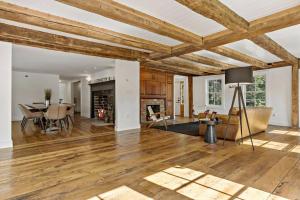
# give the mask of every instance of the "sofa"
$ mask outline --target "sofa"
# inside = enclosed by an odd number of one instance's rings
[[[268,107],[257,107],[255,108],[247,108],[247,112],[249,123],[250,129],[253,135],[258,133],[263,132],[267,129],[270,117],[272,112],[272,108]],[[234,108],[232,112],[233,116],[231,117],[226,139],[235,141],[240,139],[241,137],[240,123],[242,123],[243,131],[242,130],[243,136],[243,138],[249,136],[249,132],[247,128],[246,120],[245,117],[243,109],[242,112],[242,122],[240,122],[239,117],[239,112],[237,108]],[[222,120],[222,124],[216,125],[216,130],[217,138],[224,138],[224,133],[228,123],[228,115],[217,114],[216,117],[221,120]],[[202,137],[205,133],[206,129],[206,125],[204,124],[200,124],[199,127],[199,133]],[[198,118],[201,119],[205,118],[205,114],[203,113],[199,113]],[[210,118],[211,113],[206,117]]]

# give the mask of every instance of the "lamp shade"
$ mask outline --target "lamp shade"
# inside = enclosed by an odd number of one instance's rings
[[[233,68],[225,70],[225,84],[238,84],[236,83],[243,84],[248,84],[253,82],[253,72],[252,67],[240,67],[238,68]]]

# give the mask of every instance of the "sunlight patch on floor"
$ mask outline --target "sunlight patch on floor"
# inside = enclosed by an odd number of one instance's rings
[[[286,143],[283,143],[271,141],[261,146],[263,147],[277,150],[282,150],[290,144]]]
[[[153,200],[153,199],[146,196],[126,186],[122,186],[107,192],[99,195],[100,199],[103,200],[131,200],[135,199],[142,200]],[[97,199],[92,199],[95,200]]]
[[[272,194],[271,194],[267,192],[250,187],[249,187],[239,195],[238,198],[244,200],[254,200],[252,199],[259,200],[288,200],[288,199],[283,197]]]
[[[200,176],[204,175],[204,173],[194,170],[191,169],[178,166],[174,166],[176,167],[167,168],[169,169],[163,170],[163,171],[169,174],[174,175],[178,177],[186,179],[191,181],[192,180],[193,180],[200,177]]]
[[[300,132],[294,131],[290,131],[286,134],[288,135],[295,136],[300,136]]]
[[[289,145],[288,143],[284,143],[272,141],[263,140],[253,139],[253,144],[254,146],[258,146],[271,149],[278,150],[282,150],[288,146]],[[251,141],[250,139],[243,141],[243,144],[250,145],[251,145]]]
[[[209,188],[203,186],[195,183],[190,183],[190,184],[176,191],[179,193],[185,196],[195,200],[211,199],[222,200],[227,200],[231,198],[231,196]]]
[[[250,187],[249,187],[239,195],[238,198],[245,200],[264,200],[268,199],[268,198],[270,195],[270,193]]]
[[[296,145],[295,147],[290,150],[290,152],[299,153],[300,153],[300,145]]]
[[[191,169],[178,166],[175,166],[149,176],[143,178],[155,184],[175,191],[180,194],[192,199],[197,200],[207,199],[216,200],[226,200],[230,199],[243,200],[288,200],[288,199],[254,188],[245,186],[241,184],[215,176]],[[275,143],[270,143],[270,147],[275,148],[282,148],[283,145]],[[267,141],[265,143],[260,143],[264,145],[269,142]],[[194,178],[198,176],[200,178]]]
[[[286,198],[282,197],[251,187],[250,187],[222,178],[191,169],[179,166],[175,166],[146,177],[144,179],[157,185],[171,190],[187,197],[191,199],[198,200],[208,199],[209,200],[230,200],[228,199],[241,200],[289,200]],[[86,200],[136,200],[153,200],[153,199],[124,185]],[[300,149],[300,145],[296,147]]]
[[[174,190],[189,182],[189,180],[188,180],[174,176],[164,172],[158,172],[158,173],[151,175],[145,178],[148,181],[163,187],[167,188],[171,190]]]
[[[288,131],[282,130],[273,130],[267,133],[276,134],[284,134],[288,133]]]
[[[267,133],[275,134],[288,135],[295,136],[299,136],[300,138],[300,132],[298,131],[292,131],[278,130],[273,130]]]
[[[267,200],[290,200],[288,199],[280,196],[274,195],[272,194]]]
[[[228,180],[211,175],[207,175],[203,177],[195,181],[195,182],[199,184],[213,189],[230,195],[234,195],[244,187],[244,185],[233,182]]]
[[[268,141],[256,139],[252,139],[254,147],[255,146],[260,146],[268,142]],[[249,139],[244,141],[243,140],[243,144],[249,145],[253,145],[251,143],[251,140]]]

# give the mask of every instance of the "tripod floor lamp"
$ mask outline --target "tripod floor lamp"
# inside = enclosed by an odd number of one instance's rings
[[[238,109],[240,124],[241,141],[243,142],[243,130],[242,117],[242,113],[244,113],[246,121],[246,123],[249,133],[250,141],[251,139],[252,148],[254,151],[254,147],[252,139],[252,135],[249,124],[246,108],[242,90],[241,85],[249,84],[253,83],[253,72],[251,67],[242,67],[238,68],[234,68],[226,70],[225,71],[225,84],[229,84],[233,86],[234,88],[234,92],[232,101],[228,116],[228,120],[226,130],[225,128],[223,144],[224,145],[227,135],[228,129],[229,123],[230,125],[230,120],[233,114],[232,113],[236,96],[238,99]]]

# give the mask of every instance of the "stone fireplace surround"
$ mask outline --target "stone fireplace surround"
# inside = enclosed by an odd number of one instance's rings
[[[160,107],[160,112],[165,112],[165,99],[163,98],[157,99],[153,98],[155,99],[150,98],[152,99],[141,99],[141,105],[140,109],[141,115],[141,121],[142,123],[147,122],[146,118],[147,114],[147,106],[150,105],[159,105]]]

